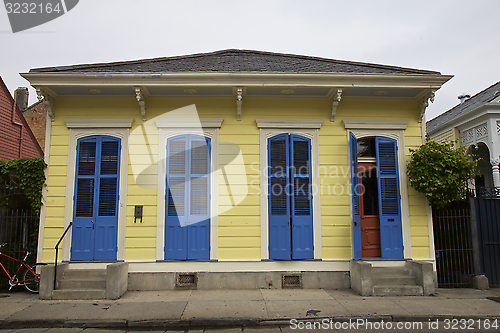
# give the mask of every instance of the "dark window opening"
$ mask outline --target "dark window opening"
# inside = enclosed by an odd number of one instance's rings
[[[357,140],[357,147],[358,157],[369,157],[374,158],[376,157],[375,142],[375,138],[371,137],[373,138],[365,138]]]

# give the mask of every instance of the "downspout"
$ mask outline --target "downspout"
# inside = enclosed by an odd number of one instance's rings
[[[20,126],[19,148],[19,157],[20,159],[22,154],[23,140],[23,133],[24,127],[22,123],[21,122],[17,122],[16,119],[15,114],[16,116],[17,100],[17,89],[14,94],[14,101],[12,111],[12,117],[11,121],[13,125],[14,124]]]

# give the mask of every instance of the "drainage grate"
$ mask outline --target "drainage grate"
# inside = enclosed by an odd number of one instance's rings
[[[282,279],[282,288],[302,288],[302,276],[299,274],[283,274]]]
[[[176,283],[176,287],[193,287],[195,288],[197,284],[197,277],[196,273],[179,273],[177,274]]]

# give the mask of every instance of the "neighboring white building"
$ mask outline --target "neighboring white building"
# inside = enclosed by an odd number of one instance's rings
[[[427,131],[430,138],[438,142],[447,142],[457,140],[461,146],[470,146],[469,152],[480,158],[478,162],[478,170],[481,175],[475,178],[475,187],[500,187],[500,176],[499,172],[500,154],[500,81],[471,97],[464,100],[458,105],[437,117],[427,122]]]

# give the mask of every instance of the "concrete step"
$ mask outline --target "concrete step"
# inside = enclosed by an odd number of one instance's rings
[[[64,271],[64,278],[73,279],[81,279],[94,278],[105,277],[106,273],[106,269],[68,269]]]
[[[59,289],[99,289],[106,290],[106,282],[105,278],[98,278],[79,279],[73,278],[69,279],[65,278],[59,282]]]
[[[52,291],[52,300],[69,300],[92,299],[105,299],[106,294],[105,290],[87,289],[84,290],[80,289],[67,289],[65,290],[60,289]]]
[[[373,277],[378,276],[409,276],[409,272],[406,267],[402,266],[397,266],[395,267],[373,267],[371,271],[372,271],[372,275]]]
[[[404,285],[417,285],[416,281],[416,277],[407,275],[409,276],[373,276],[372,278],[372,282],[373,286],[383,286]]]
[[[416,286],[410,285],[394,285],[390,286],[373,286],[373,295],[376,296],[423,296],[423,290],[422,286],[414,285]]]

